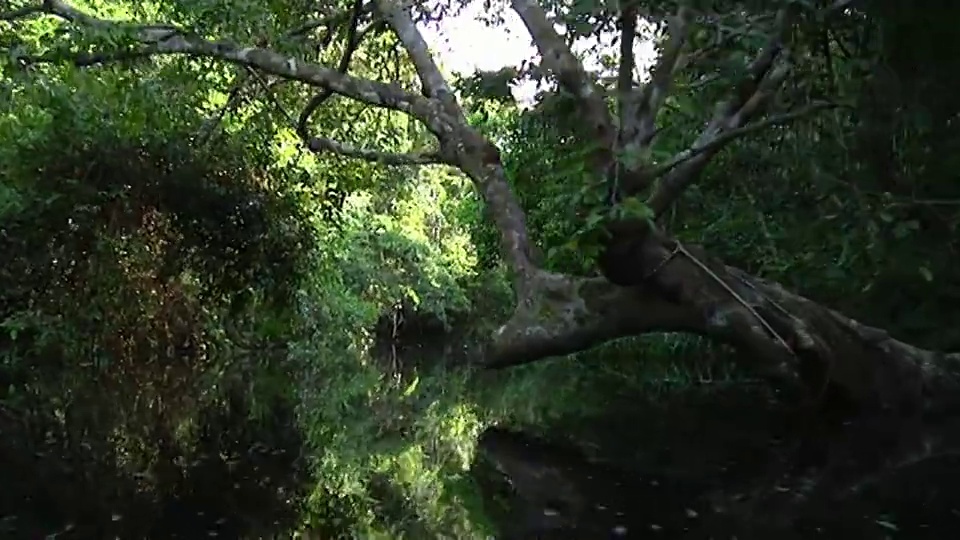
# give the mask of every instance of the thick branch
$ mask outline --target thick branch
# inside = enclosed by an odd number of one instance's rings
[[[682,331],[699,334],[735,345],[741,350],[740,361],[792,387],[802,378],[808,396],[819,397],[828,386],[838,390],[842,396],[861,406],[912,410],[950,405],[960,397],[960,353],[944,354],[915,347],[891,337],[887,332],[868,326],[793,293],[776,284],[723,265],[699,249],[691,249],[663,264],[654,283],[634,288],[620,288],[599,279],[576,278],[540,272],[534,290],[539,301],[520,307],[512,319],[496,333],[486,366],[493,368],[522,364],[581,351],[617,338],[663,331]],[[647,247],[653,255],[666,253],[668,246],[661,244]],[[675,301],[667,301],[659,291],[674,288]],[[779,339],[785,339],[791,350],[785,349]]]
[[[612,151],[616,141],[616,134],[610,112],[604,100],[603,93],[587,73],[583,66],[554,28],[542,6],[535,0],[512,0],[511,4],[526,26],[543,59],[544,63],[557,78],[562,88],[576,97],[578,105],[583,114],[584,121],[588,122],[597,139],[598,151],[594,158],[594,164],[598,171],[605,176],[611,163]]]
[[[633,89],[633,72],[636,65],[634,47],[638,18],[637,7],[632,2],[623,8],[619,21],[621,35],[619,40],[620,50],[620,61],[617,80],[617,105],[621,134],[628,119],[629,112],[628,101]]]
[[[387,165],[416,165],[450,163],[440,152],[434,151],[428,152],[394,153],[362,148],[326,137],[316,136],[310,136],[303,125],[303,118],[298,122],[273,93],[269,83],[257,72],[251,68],[247,68],[273,102],[276,108],[285,115],[291,126],[296,128],[302,139],[310,151],[317,153],[324,152],[331,152],[344,157],[355,158]]]
[[[10,21],[30,17],[30,16],[44,13],[44,8],[40,5],[36,5],[34,6],[26,6],[6,12],[0,12],[0,21]]]
[[[430,53],[425,40],[417,28],[413,19],[399,0],[377,0],[377,8],[394,31],[410,57],[423,87],[423,92],[425,96],[439,99],[447,108],[447,113],[463,115],[451,88],[443,76],[438,66]]]
[[[370,105],[401,111],[423,122],[440,139],[440,153],[389,155],[317,138],[311,146],[331,149],[350,156],[397,164],[435,162],[454,164],[470,177],[483,198],[489,213],[500,231],[503,253],[517,276],[518,290],[526,290],[529,277],[535,269],[536,252],[529,240],[525,217],[506,178],[497,148],[468,124],[463,113],[428,53],[423,39],[404,10],[389,0],[378,0],[377,5],[407,48],[419,71],[425,88],[433,97],[427,97],[406,91],[397,84],[388,84],[348,75],[326,67],[281,55],[268,49],[257,47],[242,47],[226,42],[211,42],[185,33],[173,27],[141,26],[104,20],[85,14],[61,0],[48,0],[43,3],[42,11],[79,24],[101,28],[120,28],[132,31],[146,51],[152,54],[181,54],[218,59],[247,67],[279,78],[300,81]]]
[[[582,351],[615,339],[647,333],[679,331],[696,332],[705,322],[694,311],[667,301],[648,290],[621,288],[602,278],[583,278],[539,271],[532,280],[531,300],[520,305],[510,321],[497,331],[485,366],[489,368],[501,368]]]
[[[469,124],[461,107],[430,53],[426,43],[406,8],[398,0],[377,0],[377,8],[397,35],[414,64],[425,94],[441,103],[446,123],[434,132],[440,140],[446,162],[453,164],[470,177],[483,198],[488,213],[500,232],[502,253],[514,272],[516,288],[521,294],[530,287],[530,279],[536,268],[536,251],[530,241],[526,225],[526,218],[507,180],[498,149]]]
[[[394,84],[388,84],[343,74],[329,68],[292,57],[283,56],[271,50],[257,47],[242,47],[226,42],[212,42],[186,34],[172,27],[146,26],[135,26],[96,18],[81,11],[60,0],[45,0],[42,11],[82,25],[101,28],[112,27],[133,29],[144,48],[144,53],[154,54],[181,54],[219,59],[225,61],[254,68],[279,77],[300,81],[371,105],[405,112],[422,121],[434,131],[442,131],[447,124],[437,103],[407,91]]]
[[[441,142],[445,149],[451,148],[451,161],[472,180],[484,201],[486,210],[498,229],[501,239],[501,249],[505,259],[515,274],[515,288],[521,299],[529,298],[528,292],[540,257],[529,237],[525,215],[509,183],[497,147],[464,121]]]
[[[373,3],[364,4],[358,0],[351,11],[341,11],[322,19],[310,21],[285,33],[283,39],[301,39],[317,28],[325,27],[329,30],[320,44],[326,48],[333,38],[332,28],[344,23],[348,22],[347,47],[337,69],[340,73],[346,73],[353,54],[365,36],[379,24],[371,24],[361,31],[357,30],[361,18],[373,12]],[[241,71],[237,82],[230,91],[226,103],[215,116],[204,123],[196,139],[201,146],[212,137],[226,113],[236,108],[242,100],[242,90],[249,81],[248,73]],[[300,116],[300,120],[297,126],[297,132],[304,141],[309,141],[310,137],[306,128],[311,116],[322,103],[334,94],[330,90],[325,89],[312,98]],[[290,81],[288,79],[273,77],[267,82],[265,90],[269,92],[279,85]]]
[[[283,113],[290,125],[297,129],[303,141],[312,152],[318,153],[328,151],[345,157],[356,158],[387,165],[416,165],[450,163],[440,152],[392,153],[362,148],[326,137],[310,136],[303,125],[303,118],[298,122],[290,112],[286,109],[273,92],[268,81],[253,69],[248,67],[251,76],[258,81],[260,85],[279,111]]]

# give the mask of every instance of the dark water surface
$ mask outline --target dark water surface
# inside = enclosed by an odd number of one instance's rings
[[[483,486],[488,507],[501,526],[501,538],[572,538],[783,539],[829,538],[846,539],[950,539],[960,531],[960,451],[950,451],[960,430],[948,424],[922,430],[896,419],[861,419],[830,423],[806,413],[781,409],[766,402],[768,398],[753,391],[681,396],[666,404],[631,403],[628,412],[612,414],[578,426],[551,430],[545,438],[495,428],[484,433],[475,473]]]

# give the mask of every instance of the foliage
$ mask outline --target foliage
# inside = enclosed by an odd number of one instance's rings
[[[22,519],[10,534],[50,533],[67,529],[81,534],[166,535],[202,528],[232,536],[294,525],[290,510],[302,511],[300,521],[332,535],[365,529],[371,534],[466,531],[485,525],[467,472],[475,436],[486,422],[525,410],[501,396],[475,396],[472,374],[437,371],[402,381],[388,375],[370,346],[379,316],[405,301],[446,321],[470,309],[475,281],[475,256],[458,220],[470,219],[476,202],[461,179],[441,170],[400,171],[389,180],[363,163],[347,169],[296,151],[287,133],[272,122],[270,111],[257,102],[235,112],[202,148],[188,143],[205,133],[209,94],[220,82],[198,87],[187,81],[201,65],[184,63],[144,79],[121,69],[83,72],[51,67],[29,78],[17,73],[5,114],[2,231],[4,253],[16,254],[3,260],[3,409],[10,412],[4,432],[18,434],[4,449],[15,467],[29,447],[43,448],[48,458],[33,468],[46,480],[38,487],[24,480],[14,495],[34,494],[35,506],[22,506],[16,495],[3,504]],[[204,493],[240,482],[246,503]],[[350,190],[343,204],[329,214],[329,186]],[[22,525],[29,514],[46,514],[45,504],[64,509],[40,522]],[[193,504],[208,516],[201,520],[178,514],[176,508]],[[45,472],[79,460],[87,465],[55,477]],[[338,107],[321,122],[336,126],[350,110]],[[299,499],[305,471],[315,478],[310,497]],[[52,499],[46,490],[59,482],[74,486]],[[292,409],[303,432],[290,432]],[[520,401],[530,384],[506,395]],[[358,123],[358,130],[378,130],[376,123]],[[180,81],[175,92],[157,81]],[[268,475],[284,485],[261,482]],[[277,143],[262,145],[264,135]]]
[[[50,479],[41,483],[27,482],[10,514],[17,516],[33,503],[57,508],[44,523],[28,524],[29,514],[21,517],[20,535],[58,525],[97,536],[115,531],[160,535],[174,512],[173,501],[204,497],[205,480],[221,474],[221,482],[245,482],[245,502],[223,498],[220,512],[231,513],[256,500],[289,521],[297,515],[269,493],[278,489],[299,490],[295,466],[299,434],[273,424],[260,428],[249,419],[261,407],[280,417],[290,408],[289,371],[276,361],[295,328],[289,320],[298,280],[315,239],[308,222],[288,195],[264,190],[256,169],[257,155],[225,146],[201,156],[178,145],[186,119],[155,127],[130,121],[129,111],[142,111],[156,85],[130,85],[127,100],[109,99],[115,83],[82,75],[63,84],[23,88],[7,106],[0,129],[4,141],[2,180],[6,197],[0,227],[2,293],[0,299],[3,406],[9,413],[4,444],[11,479],[24,450],[34,446],[44,461],[27,467]],[[266,467],[285,470],[277,484],[250,482]],[[180,517],[210,530],[237,528],[239,523],[196,522],[193,515]],[[257,457],[256,445],[286,445],[280,453]],[[126,524],[110,516],[133,512]],[[72,488],[49,493],[61,481]],[[242,467],[227,466],[240,458]]]
[[[128,43],[131,35],[63,31],[49,19],[38,18],[0,27],[5,52],[0,123],[0,427],[0,460],[15,495],[0,499],[4,513],[41,516],[15,533],[34,537],[68,527],[88,536],[172,535],[204,529],[232,537],[305,527],[327,538],[352,534],[367,538],[478,537],[495,532],[470,473],[478,433],[493,423],[543,432],[577,422],[641,392],[743,376],[726,366],[732,351],[691,336],[653,336],[610,343],[556,364],[537,364],[497,374],[455,366],[513,307],[496,231],[464,175],[440,166],[388,168],[302,148],[294,116],[312,96],[310,90],[200,58],[170,57],[81,70],[54,60]],[[882,39],[863,34],[866,24],[840,28],[825,50],[815,29],[797,35],[799,85],[783,95],[790,103],[829,94],[853,106],[799,127],[777,128],[730,145],[665,222],[681,239],[708,245],[728,261],[935,347],[956,346],[957,269],[957,197],[949,76],[933,73],[907,80],[902,36],[887,28]],[[593,143],[563,92],[545,91],[526,111],[507,99],[505,88],[523,69],[466,77],[458,85],[470,122],[501,148],[504,167],[550,270],[586,275],[593,269],[607,191],[584,165]],[[277,2],[85,2],[96,13],[120,18],[172,21],[205,36],[268,44],[279,51],[336,63],[346,28],[290,33],[304,21],[345,5]],[[685,147],[725,85],[760,44],[751,25],[763,7],[732,10],[725,21],[734,39],[678,83],[649,162],[655,163]],[[397,153],[423,149],[433,137],[404,117],[334,96],[309,118],[312,132]],[[396,53],[396,37],[374,26],[357,51],[351,72],[383,80],[412,81],[414,66]],[[612,19],[590,1],[553,6],[571,23],[570,39],[593,38]],[[440,321],[436,334],[410,330],[422,348],[398,354],[395,334],[377,334],[385,326],[416,328],[416,320]],[[184,517],[184,507],[204,508],[207,518]],[[223,495],[234,483],[243,487],[234,498]],[[25,57],[51,60],[22,68]]]

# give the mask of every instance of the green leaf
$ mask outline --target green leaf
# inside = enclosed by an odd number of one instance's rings
[[[599,225],[603,221],[604,217],[601,213],[593,213],[588,217],[584,228],[588,230],[593,228]]]
[[[921,275],[924,279],[924,280],[928,282],[932,282],[933,280],[933,275],[932,273],[928,268],[924,267],[920,267],[918,270]]]
[[[418,386],[420,380],[418,376],[413,379],[410,385],[409,384],[403,393],[403,397],[408,397],[412,395],[415,391]]]
[[[621,211],[621,217],[629,219],[638,219],[649,220],[655,217],[654,211],[649,206],[639,199],[635,197],[630,197],[622,202],[620,205]]]

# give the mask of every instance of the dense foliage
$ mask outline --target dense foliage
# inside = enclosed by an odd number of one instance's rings
[[[194,537],[202,530],[233,538],[309,529],[323,537],[479,537],[493,528],[469,471],[480,431],[493,424],[543,431],[591,416],[616,398],[678,382],[736,376],[723,361],[735,352],[697,337],[669,335],[622,340],[576,355],[580,361],[528,366],[507,372],[476,372],[468,366],[478,345],[513,307],[509,276],[482,200],[462,173],[440,165],[390,167],[309,149],[298,133],[298,115],[316,90],[246,68],[184,55],[126,59],[88,67],[99,50],[127,45],[132,36],[61,24],[55,17],[0,20],[2,58],[0,114],[0,431],[0,534],[22,539],[62,533],[85,537]],[[952,3],[936,8],[878,8],[851,14],[831,29],[807,28],[796,36],[797,85],[780,97],[787,102],[828,95],[845,106],[800,123],[759,132],[729,145],[666,221],[678,236],[723,254],[727,261],[934,349],[960,346],[960,202],[956,171],[957,113],[952,95],[955,57],[941,52]],[[564,93],[544,89],[531,107],[520,107],[502,94],[507,77],[541,77],[539,69],[526,69],[458,84],[471,124],[500,145],[505,169],[549,270],[589,274],[599,249],[597,210],[606,194],[584,165],[591,143]],[[168,22],[214,39],[268,44],[276,50],[337,64],[350,25],[304,28],[303,22],[353,7],[353,2],[131,2],[92,0],[76,5],[105,18]],[[750,26],[768,7],[727,6],[722,43],[698,72],[688,72],[667,104],[656,149],[667,157],[686,146],[726,81],[759,46]],[[431,139],[424,128],[401,114],[333,96],[310,116],[310,129],[327,137],[394,152],[422,151]],[[381,80],[412,82],[415,69],[384,24],[370,23],[352,57],[351,72]],[[613,27],[610,14],[589,2],[555,5],[581,40]]]

